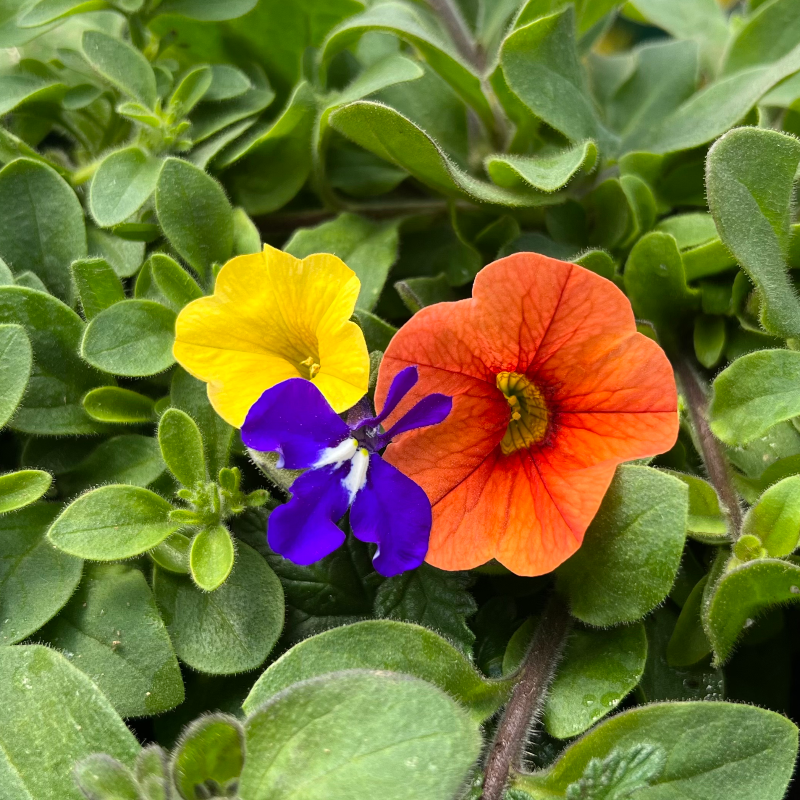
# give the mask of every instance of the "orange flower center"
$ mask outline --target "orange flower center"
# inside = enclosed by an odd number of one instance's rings
[[[496,382],[497,387],[504,395],[511,409],[511,415],[506,432],[500,444],[503,454],[508,455],[518,450],[530,447],[544,440],[548,423],[548,412],[542,392],[524,375],[513,372],[502,372],[497,375]]]

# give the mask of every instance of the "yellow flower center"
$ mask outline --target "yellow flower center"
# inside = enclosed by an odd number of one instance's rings
[[[309,375],[309,379],[313,379],[317,375],[321,368],[320,364],[316,361],[314,356],[310,356],[301,362],[300,360],[300,365],[308,368]]]
[[[503,454],[508,455],[518,450],[527,448],[542,441],[546,434],[548,422],[548,412],[542,392],[524,375],[513,372],[502,372],[497,375],[496,382],[497,387],[504,395],[511,409],[511,415],[506,432],[500,444]]]

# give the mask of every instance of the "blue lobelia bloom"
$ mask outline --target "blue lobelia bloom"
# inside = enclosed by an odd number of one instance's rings
[[[398,372],[391,385],[383,409],[379,415],[354,420],[352,410],[349,423],[340,419],[314,384],[302,378],[291,378],[266,390],[251,408],[242,427],[243,444],[257,451],[276,451],[280,454],[279,467],[308,470],[293,482],[291,500],[273,511],[268,524],[269,547],[295,563],[306,565],[325,557],[344,543],[345,535],[337,524],[350,507],[350,524],[355,538],[379,545],[373,561],[376,571],[388,577],[419,566],[426,555],[432,520],[431,505],[424,491],[415,482],[380,457],[379,452],[398,434],[442,422],[452,409],[452,398],[442,394],[431,394],[420,401],[384,433],[380,426],[419,379],[416,366]]]

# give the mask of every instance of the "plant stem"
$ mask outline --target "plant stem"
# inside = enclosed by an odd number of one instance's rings
[[[542,707],[557,665],[564,648],[571,624],[571,618],[563,600],[554,593],[545,609],[520,671],[518,679],[497,730],[496,736],[487,760],[482,800],[501,800],[511,768],[520,769],[524,745],[532,722]]]
[[[680,355],[673,358],[673,365],[682,388],[708,477],[717,492],[729,521],[731,538],[735,541],[741,533],[742,515],[739,497],[732,483],[729,465],[720,443],[711,431],[707,418],[708,400],[706,391],[695,368],[685,356]]]
[[[483,54],[477,45],[461,13],[454,0],[427,0],[430,6],[442,22],[446,28],[460,54],[481,73],[485,67]]]

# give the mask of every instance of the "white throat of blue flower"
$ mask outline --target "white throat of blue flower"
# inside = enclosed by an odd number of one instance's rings
[[[350,468],[347,474],[342,480],[342,484],[348,493],[350,503],[352,503],[357,493],[366,484],[367,471],[369,463],[369,454],[366,448],[360,447],[356,438],[350,437],[334,447],[324,449],[313,466],[314,470],[331,465],[336,469],[346,462],[350,461]]]

